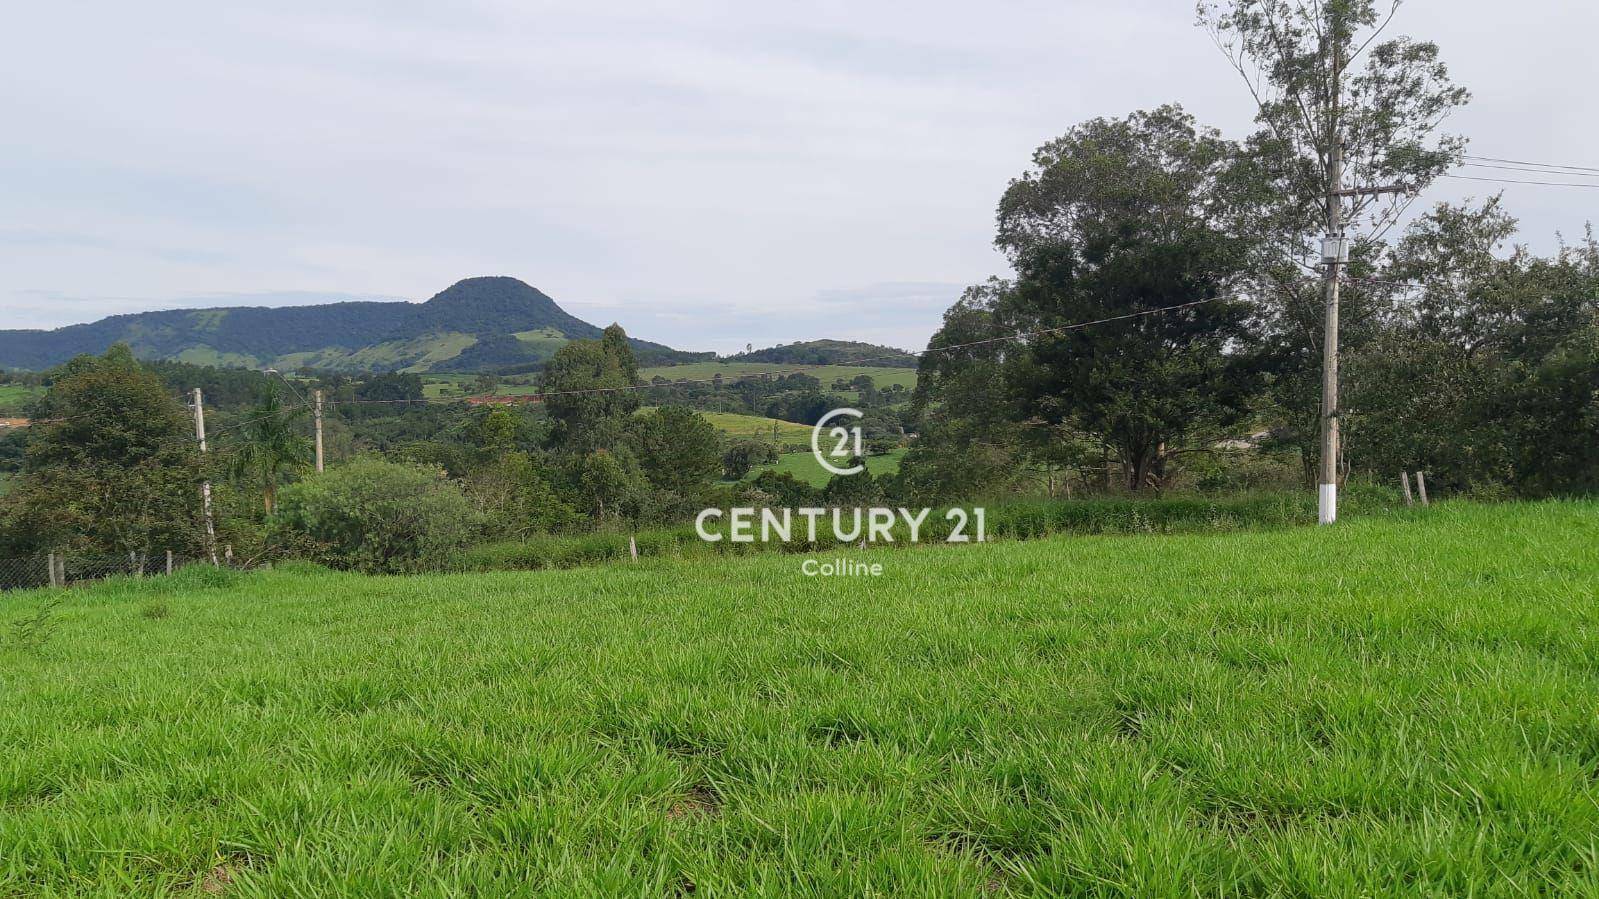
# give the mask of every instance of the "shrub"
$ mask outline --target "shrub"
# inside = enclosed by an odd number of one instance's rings
[[[724,453],[722,457],[723,475],[726,480],[740,481],[757,465],[774,462],[778,459],[776,449],[771,442],[749,439],[735,440]]]
[[[277,527],[315,543],[319,559],[332,566],[370,572],[402,572],[446,567],[451,556],[467,544],[476,526],[476,514],[469,500],[456,485],[443,478],[440,472],[369,458],[360,459],[311,477],[284,490],[276,520]]]

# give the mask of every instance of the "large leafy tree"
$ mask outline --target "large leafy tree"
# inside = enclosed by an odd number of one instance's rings
[[[554,449],[576,453],[587,453],[597,449],[614,447],[621,438],[628,419],[639,407],[638,392],[629,388],[637,382],[637,364],[625,334],[619,325],[607,327],[600,340],[575,340],[560,348],[546,365],[540,386],[552,424],[550,438]]]
[[[1391,294],[1392,309],[1380,334],[1352,359],[1348,408],[1351,422],[1365,438],[1350,449],[1351,463],[1387,479],[1401,471],[1424,470],[1431,484],[1448,489],[1510,489],[1537,494],[1599,487],[1599,454],[1593,449],[1599,402],[1599,248],[1591,239],[1545,259],[1510,244],[1517,225],[1495,198],[1477,206],[1442,204],[1410,225],[1395,248],[1381,283]]]
[[[1205,448],[1244,417],[1255,385],[1245,304],[1226,296],[1249,256],[1249,243],[1228,228],[1238,202],[1232,187],[1235,147],[1173,105],[1116,119],[1096,119],[1080,125],[1036,152],[1033,168],[1011,184],[999,205],[997,245],[1011,258],[1017,275],[998,303],[1005,328],[1040,332],[1006,362],[1007,379],[1026,419],[1080,433],[1109,448],[1121,465],[1130,490],[1164,486],[1176,456]],[[1156,314],[1139,314],[1190,303],[1197,304]]]
[[[201,464],[188,415],[155,374],[141,367],[125,345],[116,345],[102,357],[80,356],[52,373],[52,388],[33,410],[39,421],[32,429],[18,488],[7,498],[8,540],[16,550],[72,549],[102,552],[197,551],[201,544],[199,520]]]
[[[1383,38],[1402,0],[1199,0],[1198,20],[1242,78],[1256,105],[1258,130],[1246,141],[1248,168],[1240,168],[1240,184],[1251,187],[1253,202],[1240,207],[1235,227],[1254,236],[1252,270],[1260,308],[1258,328],[1269,344],[1274,365],[1270,396],[1287,426],[1282,439],[1302,452],[1308,478],[1318,454],[1324,307],[1317,240],[1325,234],[1328,202],[1340,203],[1345,233],[1352,241],[1350,276],[1369,276],[1383,254],[1385,235],[1401,217],[1414,195],[1457,162],[1465,140],[1439,130],[1447,116],[1470,99],[1467,90],[1454,84],[1435,44],[1403,37]],[[1342,294],[1341,343],[1355,351],[1378,332],[1384,295],[1353,279]],[[1329,198],[1334,143],[1341,148],[1342,185],[1356,192],[1346,197]],[[1404,185],[1405,192],[1374,194],[1371,188]]]
[[[929,342],[928,351],[920,357],[916,387],[911,398],[910,418],[918,435],[902,463],[902,481],[911,495],[929,500],[953,500],[1007,488],[1021,477],[1029,460],[1023,409],[1006,380],[1006,363],[1018,347],[1009,339],[1017,330],[1008,326],[1002,302],[1013,287],[1009,281],[994,279],[967,289],[960,300],[945,312],[942,325]]]
[[[642,470],[652,485],[686,500],[698,497],[720,473],[722,441],[716,430],[705,417],[690,409],[679,406],[665,406],[635,417],[630,427],[633,446]]]

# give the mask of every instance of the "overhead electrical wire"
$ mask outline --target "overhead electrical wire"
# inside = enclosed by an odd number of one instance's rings
[[[975,341],[930,348],[922,351],[898,351],[894,353],[853,359],[846,363],[802,363],[796,368],[757,372],[734,377],[763,376],[779,376],[802,373],[809,369],[827,367],[834,364],[860,365],[872,362],[908,358],[914,358],[978,346],[1026,339],[1031,337],[1068,332],[1104,324],[1181,310],[1238,297],[1213,297],[1139,311],[1056,327],[1039,329]],[[528,402],[540,400],[546,397],[646,390],[687,384],[716,382],[718,377],[705,378],[677,379],[663,385],[648,383],[611,387],[587,388],[505,396],[508,400],[525,397]],[[337,400],[334,405],[424,404],[426,400],[408,399],[382,400],[357,400]]]
[[[1462,175],[1445,173],[1443,177],[1484,182],[1488,182],[1567,187],[1590,188],[1599,188],[1599,183],[1567,182],[1498,178]]]
[[[1527,166],[1543,169],[1554,170],[1566,170],[1576,172],[1584,172],[1599,173],[1599,167],[1543,163],[1506,158],[1463,154],[1463,159],[1481,162],[1502,163]]]

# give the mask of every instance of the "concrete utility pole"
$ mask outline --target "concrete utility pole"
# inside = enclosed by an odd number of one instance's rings
[[[1330,524],[1336,520],[1339,437],[1338,415],[1339,367],[1339,265],[1348,259],[1348,247],[1343,235],[1342,212],[1342,139],[1339,115],[1341,88],[1341,47],[1335,21],[1329,31],[1333,45],[1328,132],[1328,182],[1326,202],[1327,232],[1322,244],[1322,259],[1324,267],[1324,350],[1323,395],[1321,410],[1321,458],[1318,505],[1319,524]]]
[[[1339,269],[1349,261],[1349,243],[1344,234],[1342,198],[1410,192],[1401,184],[1348,189],[1343,186],[1343,142],[1340,113],[1342,68],[1343,64],[1340,22],[1333,7],[1329,7],[1327,32],[1332,45],[1330,96],[1326,134],[1327,154],[1326,235],[1322,241],[1323,287],[1325,305],[1323,395],[1321,407],[1321,461],[1319,479],[1318,518],[1320,524],[1332,524],[1337,518],[1337,489],[1340,452],[1339,360]]]
[[[215,545],[215,533],[211,499],[211,484],[206,478],[202,483],[202,499],[207,551],[213,566],[217,564]],[[202,392],[198,387],[193,389],[193,405],[197,440],[202,454],[208,452],[204,418]]]
[[[314,393],[315,459],[315,470],[319,473],[324,470],[323,417],[323,395],[321,389],[316,389]]]

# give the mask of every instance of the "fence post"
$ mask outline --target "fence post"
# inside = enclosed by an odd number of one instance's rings
[[[226,544],[224,556],[226,564],[231,567],[233,563],[233,548],[231,544]]]
[[[1410,482],[1409,471],[1402,471],[1400,477],[1405,502],[1407,506],[1413,505],[1413,497]]]
[[[165,552],[165,572],[169,577],[173,572],[173,552],[168,548]]]
[[[1416,481],[1421,504],[1425,506],[1429,505],[1428,497],[1423,472],[1418,470],[1416,473]]]
[[[638,550],[635,537],[630,534],[629,543],[629,549],[631,561],[636,562],[638,561]]]
[[[48,579],[49,585],[52,588],[60,586],[57,579],[56,555],[53,551],[47,554]]]

